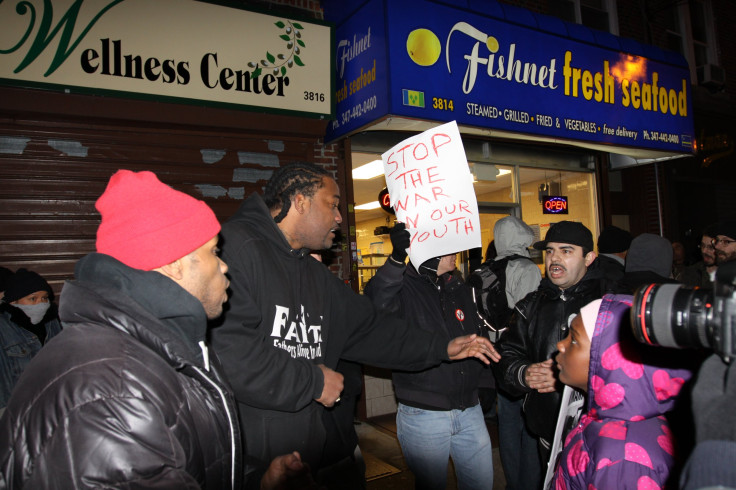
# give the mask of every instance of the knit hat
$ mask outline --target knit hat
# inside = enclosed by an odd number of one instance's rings
[[[658,235],[647,233],[642,233],[633,239],[626,258],[625,269],[626,273],[646,271],[652,272],[664,278],[668,278],[671,274],[673,258],[673,249],[669,240]]]
[[[632,240],[631,234],[627,231],[615,226],[608,226],[603,229],[598,239],[598,253],[617,253],[624,252],[628,250]]]
[[[52,291],[50,286],[45,279],[35,272],[22,268],[17,270],[8,283],[5,290],[5,294],[3,300],[8,303],[14,302],[38,291],[46,291],[51,295]]]
[[[217,235],[221,227],[214,213],[207,204],[164,184],[151,171],[134,172],[127,170],[119,170],[111,178],[105,191],[96,202],[96,207],[103,218],[97,232],[97,252],[109,255],[132,268],[144,270],[151,270],[173,262],[195,250]]]
[[[717,235],[717,225],[715,224],[712,224],[705,226],[701,234],[701,239],[703,235],[711,238],[715,238]]]
[[[4,292],[7,286],[12,278],[14,273],[9,269],[5,267],[0,267],[0,292]]]
[[[714,232],[718,235],[726,236],[730,239],[736,239],[736,219],[732,219],[730,220],[722,221],[717,224],[714,229]]]
[[[580,312],[588,339],[592,341],[598,314],[603,299],[597,299],[581,308]]]
[[[581,223],[570,221],[561,221],[551,225],[546,235],[545,240],[534,243],[533,248],[543,251],[550,242],[571,244],[580,246],[587,250],[593,250],[593,240],[591,231]]]

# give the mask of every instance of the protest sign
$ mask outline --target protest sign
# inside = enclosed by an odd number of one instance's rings
[[[557,467],[559,463],[558,459],[563,448],[566,439],[569,433],[579,422],[583,411],[585,407],[585,398],[582,392],[565,384],[563,391],[562,398],[557,420],[555,434],[551,447],[550,458],[548,462],[543,486],[543,490],[552,490],[554,487],[554,478]]]
[[[382,155],[385,176],[392,206],[396,213],[397,221],[404,223],[411,234],[409,257],[413,265],[418,268],[427,259],[482,246],[479,215],[472,178],[457,125],[454,121],[426,131],[403,141]]]

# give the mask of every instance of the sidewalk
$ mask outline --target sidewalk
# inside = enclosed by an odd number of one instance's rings
[[[395,414],[389,414],[373,418],[366,422],[359,423],[355,426],[359,439],[359,444],[362,451],[369,454],[365,458],[369,467],[367,473],[367,479],[373,474],[389,474],[369,481],[367,485],[367,490],[408,490],[414,488],[414,478],[405,463],[396,436]],[[486,422],[493,446],[494,490],[503,490],[506,484],[498,452],[498,435],[496,422]],[[453,470],[449,467],[447,490],[456,490],[457,486]]]

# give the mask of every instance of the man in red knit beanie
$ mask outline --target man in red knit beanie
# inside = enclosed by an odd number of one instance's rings
[[[242,487],[243,461],[237,412],[231,389],[215,356],[210,354],[206,345],[207,321],[220,315],[227,298],[227,266],[218,256],[219,222],[207,204],[162,183],[152,172],[116,171],[95,206],[102,217],[97,234],[97,251],[82,258],[75,267],[75,280],[66,283],[60,300],[60,317],[66,328],[37,354],[18,381],[0,424],[0,488],[117,488],[238,489]],[[297,453],[276,458],[261,482],[263,488],[272,488],[289,477],[298,477],[309,472]]]

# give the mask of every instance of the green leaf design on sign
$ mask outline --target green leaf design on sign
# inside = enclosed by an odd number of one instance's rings
[[[305,48],[306,44],[301,39],[301,31],[305,29],[301,24],[289,21],[278,21],[273,24],[284,31],[278,36],[281,40],[286,42],[286,47],[287,53],[277,53],[275,56],[267,51],[264,59],[259,62],[247,62],[248,68],[255,68],[251,73],[250,78],[252,79],[261,75],[263,67],[267,67],[269,73],[276,75],[285,76],[287,72],[287,67],[292,68],[294,64],[301,66],[306,66],[299,56],[300,48]]]

